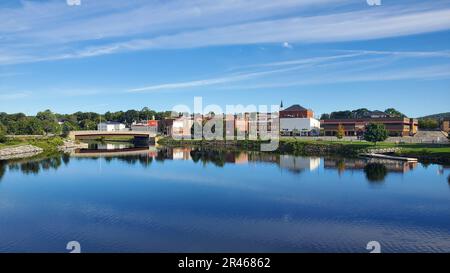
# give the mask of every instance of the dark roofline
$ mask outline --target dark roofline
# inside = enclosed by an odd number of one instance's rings
[[[280,111],[280,112],[287,111],[306,111],[310,110],[311,111],[310,109],[307,109],[298,104],[295,104],[287,108]]]

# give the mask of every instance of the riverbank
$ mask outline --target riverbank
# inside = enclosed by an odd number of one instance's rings
[[[19,146],[14,146],[0,149],[0,160],[7,160],[19,158],[26,158],[34,156],[39,154],[43,152],[43,149],[32,145],[17,145]]]
[[[280,139],[278,149],[274,152],[286,154],[291,154],[309,156],[320,156],[337,155],[349,157],[356,157],[364,153],[376,153],[389,154],[397,156],[414,157],[419,159],[419,161],[427,163],[450,164],[450,145],[434,144],[406,144],[386,143],[386,142],[374,144],[368,142],[360,141],[351,142],[347,141],[329,141],[309,140],[287,139]],[[195,140],[175,140],[171,138],[162,138],[158,140],[158,144],[171,147],[198,147],[233,150],[238,150],[259,151],[264,142],[259,140],[243,140],[221,141]]]
[[[19,158],[26,158],[36,156],[44,156],[49,155],[60,152],[67,152],[71,150],[79,148],[82,148],[86,145],[63,139],[59,137],[46,137],[32,138],[26,137],[24,138],[20,138],[10,139],[5,143],[0,144],[0,160],[14,159]]]

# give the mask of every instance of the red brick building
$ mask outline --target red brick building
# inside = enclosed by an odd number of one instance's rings
[[[373,123],[380,123],[384,125],[389,133],[390,136],[412,136],[416,134],[418,130],[418,119],[395,117],[384,117],[380,118],[373,118],[351,119],[329,119],[321,121],[321,126],[326,136],[335,136],[341,124],[344,128],[346,136],[360,136],[364,134],[365,129],[368,124]]]
[[[291,106],[286,109],[282,110],[280,110],[279,114],[279,118],[312,118],[314,117],[314,113],[311,109],[307,109],[297,104]]]

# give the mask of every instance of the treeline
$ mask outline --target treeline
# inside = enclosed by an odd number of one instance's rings
[[[321,119],[321,120],[328,119],[356,119],[368,117],[373,112],[366,108],[359,108],[361,109],[354,110],[336,111],[329,114],[328,113],[322,114]],[[389,108],[382,112],[392,117],[406,117],[406,115],[393,108]]]
[[[58,114],[48,110],[40,112],[35,116],[28,116],[22,113],[10,114],[4,113],[0,113],[0,142],[4,141],[6,135],[44,135],[52,134],[57,135],[61,134],[64,135],[73,130],[95,130],[99,121],[115,121],[124,123],[129,125],[135,121],[151,119],[161,119],[172,116],[170,111],[158,112],[145,107],[141,110],[134,110],[111,112],[107,111],[104,115],[92,112],[78,112],[71,114]]]

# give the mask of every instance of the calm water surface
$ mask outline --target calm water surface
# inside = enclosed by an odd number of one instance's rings
[[[381,243],[383,252],[450,252],[450,186],[448,180],[450,168],[444,166],[358,159],[303,157],[262,153],[239,153],[146,147],[142,148],[116,144],[95,145],[71,155],[62,155],[41,159],[0,162],[0,252],[66,252],[67,241],[80,241],[83,252],[366,252],[366,243],[375,240]]]

